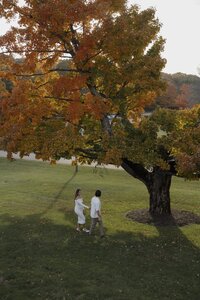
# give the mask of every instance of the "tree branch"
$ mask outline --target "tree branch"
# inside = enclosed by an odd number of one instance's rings
[[[4,51],[0,52],[0,54],[18,53],[33,53],[31,52],[40,53],[63,53],[72,54],[68,51],[64,50],[60,50],[54,49],[56,50],[52,49],[54,50],[47,50],[35,49],[32,49],[28,50],[12,50]]]
[[[24,77],[28,77],[43,76],[53,72],[70,72],[81,73],[86,74],[90,72],[85,70],[71,69],[66,69],[54,68],[56,69],[51,69],[46,72],[42,73],[25,74],[20,74],[14,73],[14,75],[18,77],[22,76]]]
[[[103,119],[102,117],[101,122],[103,130],[105,130],[111,137],[112,133],[112,129],[109,118],[108,119],[108,115],[104,114]],[[105,100],[106,99],[108,98],[102,93],[99,93],[96,88],[96,87],[89,83],[87,83],[87,85],[92,95],[93,95]]]
[[[44,96],[41,98],[47,99],[51,99],[63,101],[70,102],[72,102],[76,100],[71,98],[66,98],[51,96]],[[42,96],[35,94],[30,95],[33,97],[40,97]]]
[[[121,166],[126,172],[135,178],[140,179],[138,180],[142,181],[146,186],[149,173],[142,165],[138,163],[134,163],[131,161],[125,158],[123,158]]]
[[[72,34],[72,38],[71,41],[76,52],[77,50],[78,52],[79,45],[80,47],[80,42],[79,41],[76,37],[76,31],[73,27],[73,24],[70,24],[70,29]]]

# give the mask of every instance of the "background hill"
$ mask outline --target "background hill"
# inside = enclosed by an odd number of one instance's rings
[[[166,91],[162,93],[159,97],[157,97],[152,105],[147,108],[147,110],[154,110],[157,106],[165,108],[179,109],[184,108],[191,107],[195,105],[200,103],[200,77],[195,75],[190,75],[178,72],[174,74],[162,73],[162,77],[166,84]]]

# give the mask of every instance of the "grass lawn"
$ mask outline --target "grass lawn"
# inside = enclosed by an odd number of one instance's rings
[[[161,300],[200,300],[200,225],[190,225],[182,227],[159,227],[133,222],[125,218],[125,213],[130,210],[148,207],[148,194],[143,184],[127,175],[124,171],[118,170],[99,169],[95,172],[94,168],[81,167],[76,175],[72,166],[60,165],[52,166],[46,163],[19,160],[10,162],[1,157],[0,162],[0,292],[0,300],[82,300]],[[106,238],[101,240],[98,236],[98,231],[96,237],[90,237],[83,233],[79,234],[75,230],[76,218],[73,211],[73,194],[77,187],[81,187],[86,205],[90,203],[90,199],[97,188],[102,190],[102,207],[103,219],[106,230]],[[171,191],[172,207],[176,209],[188,210],[200,215],[200,182],[187,182],[180,178],[173,178]],[[86,215],[89,227],[89,214],[87,210]]]

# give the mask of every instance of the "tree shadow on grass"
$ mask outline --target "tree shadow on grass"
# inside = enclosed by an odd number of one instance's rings
[[[63,184],[63,185],[51,202],[46,209],[41,212],[42,213],[38,214],[39,217],[39,215],[41,216],[46,214],[50,210],[51,210],[58,201],[60,197],[64,191],[68,186],[70,182],[74,179],[77,174],[78,170],[76,167],[75,170],[71,177],[69,178],[67,182]]]
[[[0,287],[0,299],[12,300],[20,299],[27,300],[31,299],[74,300],[79,299],[90,300],[138,300],[155,299],[182,300],[187,299],[198,300],[200,293],[200,280],[199,273],[200,251],[182,233],[178,227],[169,228],[157,226],[158,236],[148,237],[142,234],[126,232],[120,232],[108,236],[104,239],[77,233],[70,226],[58,225],[49,220],[42,218],[38,215],[33,215],[22,218],[12,217],[8,215],[3,215],[1,228]]]

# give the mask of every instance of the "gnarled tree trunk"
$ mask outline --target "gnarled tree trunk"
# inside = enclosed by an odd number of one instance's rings
[[[149,193],[149,213],[156,215],[171,215],[170,200],[170,190],[172,173],[169,171],[165,171],[158,167],[151,172],[145,169],[142,165],[134,163],[126,159],[124,159],[121,166],[122,166],[124,170],[128,172],[129,174],[143,182],[146,186]]]
[[[146,185],[149,192],[150,199],[149,204],[149,212],[152,214],[160,214],[158,215],[165,214],[171,214],[170,201],[170,193],[171,179],[172,175],[170,172],[159,169],[156,169],[158,170],[154,170],[150,175],[149,173],[149,180],[147,180],[147,184]]]

